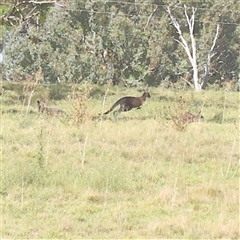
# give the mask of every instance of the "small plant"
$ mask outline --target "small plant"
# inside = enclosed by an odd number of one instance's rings
[[[73,108],[73,113],[69,115],[70,122],[77,126],[82,124],[88,119],[89,115],[87,112],[87,104],[90,99],[91,86],[88,84],[87,84],[81,88],[75,87],[74,85],[74,87],[71,100]]]
[[[184,131],[190,123],[195,121],[198,119],[198,115],[194,115],[190,113],[189,114],[189,110],[194,101],[193,97],[195,96],[192,93],[189,100],[186,96],[185,98],[181,95],[182,96],[177,96],[175,95],[176,98],[173,105],[171,107],[166,105],[164,111],[163,115],[165,119],[166,120],[170,120],[170,123],[169,121],[165,122],[172,127],[179,131]],[[199,119],[203,117],[201,115],[199,112]]]
[[[70,90],[69,86],[67,84],[61,83],[55,83],[57,84],[52,84],[48,86],[48,99],[61,100],[65,98],[68,94]]]

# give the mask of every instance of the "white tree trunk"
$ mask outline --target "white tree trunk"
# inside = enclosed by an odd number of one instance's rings
[[[184,12],[187,20],[189,31],[191,42],[191,50],[187,42],[184,38],[181,31],[180,26],[176,19],[172,15],[169,7],[168,6],[167,11],[170,17],[174,27],[175,27],[179,35],[180,40],[175,40],[178,42],[182,45],[184,49],[187,54],[193,70],[193,76],[194,88],[196,91],[200,91],[206,86],[207,80],[209,73],[209,67],[211,59],[214,55],[213,50],[215,46],[218,35],[219,30],[219,26],[217,27],[217,31],[214,40],[213,44],[208,54],[208,58],[207,63],[205,67],[205,75],[202,80],[199,84],[198,72],[197,57],[196,52],[197,54],[196,46],[196,42],[194,36],[194,29],[195,15],[196,9],[192,7],[192,14],[191,19],[188,15],[186,6],[184,4]]]

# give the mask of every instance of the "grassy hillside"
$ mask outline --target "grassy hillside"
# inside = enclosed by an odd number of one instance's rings
[[[2,238],[147,238],[225,238],[239,239],[239,121],[239,94],[232,92],[217,92],[213,91],[197,93],[167,90],[163,88],[150,89],[151,98],[143,105],[142,109],[123,113],[114,118],[112,113],[102,118],[98,117],[98,113],[107,110],[120,97],[126,95],[142,95],[135,89],[122,89],[111,87],[104,99],[104,88],[101,94],[90,95],[90,99],[81,98],[78,103],[70,97],[59,101],[49,101],[48,105],[60,107],[65,110],[69,116],[54,117],[37,114],[36,96],[42,96],[39,92],[35,92],[26,115],[27,104],[23,105],[21,99],[17,99],[13,89],[2,91],[2,116],[1,120],[2,164],[1,198],[3,203],[2,212]],[[201,109],[205,121],[189,124],[180,129],[171,119],[179,112],[189,110],[195,114]],[[83,122],[73,120],[80,116]]]

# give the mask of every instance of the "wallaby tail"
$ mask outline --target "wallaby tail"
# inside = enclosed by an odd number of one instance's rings
[[[107,114],[111,112],[112,111],[114,111],[112,110],[120,104],[120,103],[119,99],[109,110],[103,113],[103,114]]]

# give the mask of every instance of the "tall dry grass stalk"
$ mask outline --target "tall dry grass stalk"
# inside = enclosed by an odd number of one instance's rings
[[[88,138],[88,133],[85,139],[83,148],[81,154],[82,155],[81,162],[81,163],[83,167],[85,163],[86,153],[86,149]]]
[[[27,79],[27,81],[23,89],[23,94],[24,98],[23,100],[23,104],[24,106],[26,101],[27,102],[26,115],[29,113],[29,109],[31,102],[31,100],[34,95],[35,91],[36,91],[38,86],[40,82],[43,78],[43,75],[41,69],[37,71],[33,76],[29,76]]]
[[[102,116],[104,110],[105,102],[106,102],[106,98],[110,88],[111,88],[112,84],[112,80],[108,80],[105,87],[105,92],[104,97],[102,102],[101,115]],[[102,117],[101,118],[100,130],[101,128],[102,130],[102,119],[103,121]]]
[[[23,209],[24,201],[24,189],[25,185],[24,182],[24,178],[22,175],[21,188],[21,211]]]
[[[226,177],[228,176],[230,169],[232,165],[232,161],[234,152],[234,150],[236,147],[236,145],[239,139],[239,134],[234,140],[233,144],[232,145],[231,153],[230,153],[228,165],[226,173]],[[236,171],[235,171],[232,177],[236,174]]]
[[[44,157],[45,159],[44,152],[44,138],[43,129],[42,126],[38,135],[38,145],[39,143],[38,150],[38,159],[37,157],[38,163],[38,167],[41,169],[45,168],[44,167]]]
[[[225,117],[226,106],[227,96],[227,92],[229,91],[224,91],[223,107],[222,116],[222,125],[224,123]]]

